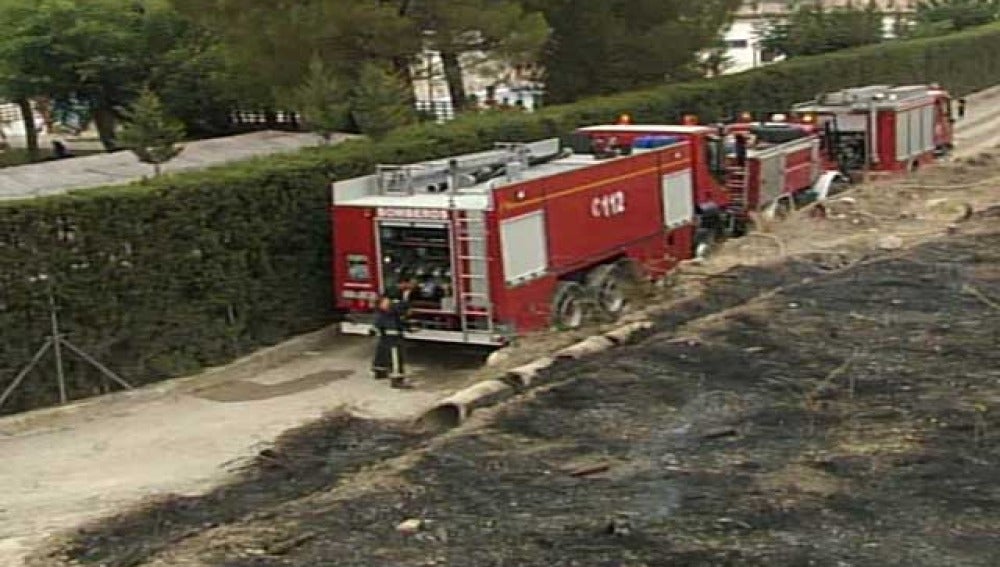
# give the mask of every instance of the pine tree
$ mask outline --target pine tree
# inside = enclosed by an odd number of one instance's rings
[[[407,86],[395,75],[383,67],[373,63],[368,63],[363,67],[357,84],[352,93],[352,114],[359,131],[375,138],[383,137],[392,129],[415,122],[417,111],[407,103]]]
[[[336,74],[327,68],[318,56],[314,56],[310,63],[309,70],[304,83],[292,93],[291,100],[304,119],[306,127],[323,138],[328,145],[332,135],[347,128],[349,120],[349,107],[347,94]]]
[[[120,136],[121,145],[133,152],[141,162],[153,165],[155,175],[160,176],[161,166],[177,156],[183,150],[177,144],[183,140],[185,133],[183,125],[166,114],[159,98],[149,88],[145,88],[125,116],[125,126]]]

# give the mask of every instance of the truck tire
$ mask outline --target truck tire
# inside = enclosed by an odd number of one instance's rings
[[[794,206],[790,201],[790,199],[782,197],[775,205],[774,212],[774,219],[777,221],[783,221],[787,220],[794,210]]]
[[[575,282],[561,282],[557,286],[552,305],[552,324],[556,327],[563,330],[571,330],[580,328],[583,324],[587,314],[586,290],[581,285]]]
[[[625,309],[627,302],[625,285],[629,278],[626,272],[626,267],[618,263],[600,265],[589,272],[586,278],[586,286],[594,298],[598,307],[608,315],[617,318]]]
[[[706,259],[712,252],[716,245],[716,231],[712,228],[698,228],[695,233],[693,247],[694,245],[693,257],[697,259]]]

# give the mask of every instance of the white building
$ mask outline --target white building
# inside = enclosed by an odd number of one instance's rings
[[[0,138],[11,142],[11,139],[18,140],[25,137],[24,124],[20,108],[17,104],[0,101]],[[36,129],[39,133],[45,132],[45,121],[43,117],[37,110],[33,103],[34,114]]]

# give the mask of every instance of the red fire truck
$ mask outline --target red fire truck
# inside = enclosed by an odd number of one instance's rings
[[[891,86],[885,85],[871,85],[821,94],[814,100],[794,105],[793,111],[800,116],[815,117],[816,124],[823,132],[825,158],[856,178],[863,179],[889,174],[912,171],[934,161],[935,157],[949,152],[953,145],[953,123],[950,94],[936,85]]]
[[[607,159],[562,150],[558,138],[525,144],[499,144],[491,151],[408,165],[380,165],[374,174],[332,184],[333,262],[337,305],[349,313],[341,331],[350,334],[368,333],[376,299],[407,279],[416,286],[411,298],[412,318],[420,328],[411,339],[500,346],[516,335],[555,326],[578,328],[593,308],[615,317],[625,306],[624,284],[633,277],[659,278],[692,253],[695,224],[693,190],[701,181],[701,157],[686,138]]]

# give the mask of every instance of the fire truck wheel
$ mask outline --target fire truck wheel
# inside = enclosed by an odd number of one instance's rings
[[[710,255],[715,246],[716,235],[714,230],[709,228],[701,228],[696,230],[694,241],[694,257],[697,259],[705,259]]]
[[[599,307],[608,315],[617,316],[623,311],[626,305],[626,296],[623,286],[626,278],[625,267],[618,264],[605,264],[595,268],[587,275],[586,284],[590,291],[594,296]]]
[[[558,286],[553,301],[553,324],[557,327],[563,329],[576,329],[582,326],[586,315],[585,299],[586,293],[582,285],[574,282],[561,282]]]
[[[792,211],[792,206],[789,199],[782,199],[775,205],[774,214],[775,220],[782,221],[787,219],[790,215]]]

